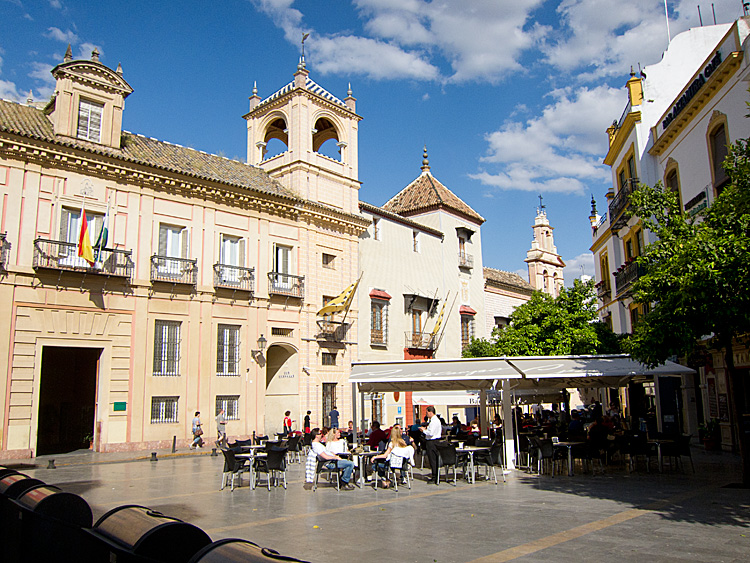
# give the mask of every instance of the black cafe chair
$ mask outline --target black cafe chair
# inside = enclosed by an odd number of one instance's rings
[[[270,492],[272,480],[278,487],[279,477],[280,473],[283,477],[283,488],[287,489],[286,476],[286,461],[287,449],[275,447],[268,450],[265,457],[255,457],[253,490],[255,489],[259,480],[261,472],[267,474],[267,487]]]
[[[457,483],[457,470],[459,462],[459,457],[457,454],[455,445],[447,442],[441,442],[436,445],[438,456],[438,461],[437,482],[438,486],[440,482],[440,468],[444,466],[445,470],[446,482],[448,479],[448,468],[452,466],[454,477],[454,487]]]
[[[222,480],[220,490],[224,489],[227,483],[227,480],[231,478],[230,488],[233,492],[235,485],[235,478],[238,478],[239,482],[239,486],[241,486],[241,473],[250,471],[250,467],[245,459],[239,459],[235,457],[235,450],[231,449],[221,449],[225,461],[222,476]]]

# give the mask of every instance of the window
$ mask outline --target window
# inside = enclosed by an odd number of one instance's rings
[[[274,250],[274,258],[273,271],[279,274],[291,274],[291,256],[292,248],[287,246],[275,245]],[[277,288],[290,290],[293,284],[292,278],[291,277],[284,275],[276,276],[275,283]]]
[[[321,364],[324,366],[336,366],[336,360],[337,354],[334,352],[322,352],[321,357]]]
[[[240,348],[240,327],[233,325],[226,325],[218,324],[217,351],[217,375],[224,376],[235,376],[239,375]]]
[[[174,423],[178,422],[178,401],[179,397],[175,396],[158,396],[152,397],[151,412],[151,424],[166,423]]]
[[[77,137],[79,138],[97,143],[101,143],[101,125],[104,105],[82,99],[79,102]]]
[[[221,282],[239,284],[244,274],[238,269],[244,267],[245,253],[245,240],[239,237],[235,237],[226,235],[222,235],[220,245],[220,256],[219,263],[224,267],[220,269]]]
[[[644,248],[643,233],[642,229],[639,228],[632,231],[627,238],[624,239],[625,255],[626,260],[631,260],[642,254]]]
[[[383,399],[382,395],[378,393],[373,393],[371,400],[371,406],[372,420],[374,421],[383,422]]]
[[[669,171],[665,179],[665,184],[668,191],[675,192],[679,193],[679,183],[677,171],[678,170],[674,169]]]
[[[239,409],[238,407],[239,395],[216,395],[215,417],[218,415],[220,410],[224,410],[226,420],[239,420]]]
[[[387,342],[387,328],[388,306],[388,302],[380,300],[372,299],[371,302],[371,344],[385,345]]]
[[[336,383],[322,383],[322,399],[323,425],[329,427],[330,425],[330,418],[329,414],[336,404]]]
[[[714,186],[718,195],[728,179],[725,171],[723,167],[723,163],[728,154],[726,130],[724,124],[720,124],[709,136],[712,167]]]
[[[293,328],[272,327],[271,332],[272,336],[276,336],[291,337],[293,334]]]
[[[462,350],[466,349],[470,345],[471,340],[474,336],[474,320],[473,316],[465,315],[461,315],[461,342]]]
[[[600,258],[600,271],[601,283],[603,284],[603,288],[608,292],[610,291],[610,275],[608,259],[608,255],[605,253],[603,253]]]
[[[160,224],[159,229],[158,251],[157,255],[162,258],[158,260],[158,271],[160,275],[180,278],[183,274],[184,265],[182,261],[177,259],[185,259],[188,255],[188,246],[189,238],[187,229],[183,227]]]
[[[180,342],[180,331],[181,323],[178,321],[163,321],[157,320],[155,323],[153,369],[153,374],[161,376],[179,376]]]
[[[324,268],[333,269],[335,268],[334,263],[336,257],[333,255],[325,253],[323,253],[322,256],[322,265]]]
[[[632,155],[628,157],[627,161],[628,175],[629,179],[633,179],[637,177],[634,158]]]
[[[60,249],[59,260],[60,265],[83,267],[88,267],[89,265],[84,258],[78,256],[78,244],[80,236],[81,222],[81,209],[73,209],[63,208],[61,214],[59,241],[69,243]],[[90,241],[96,257],[96,244],[102,228],[104,216],[100,214],[89,213],[87,210],[86,215],[87,227]]]
[[[495,316],[494,319],[494,326],[497,328],[502,330],[503,328],[507,327],[510,323],[510,321],[508,317],[499,316]]]
[[[413,231],[413,251],[415,252],[419,252],[420,250],[419,232],[415,231]]]
[[[376,218],[373,218],[373,236],[374,240],[381,240],[381,234],[380,219]]]

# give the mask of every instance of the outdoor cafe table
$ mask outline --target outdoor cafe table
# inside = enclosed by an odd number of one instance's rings
[[[236,453],[234,458],[248,460],[249,462],[251,486],[254,482],[255,476],[255,470],[254,463],[255,459],[264,459],[267,457],[267,453],[263,452],[255,452],[251,451],[247,453]],[[257,449],[257,446],[245,446],[255,449]]]
[[[359,468],[359,476],[357,484],[360,488],[364,486],[365,482],[365,471],[367,462],[373,457],[379,454],[381,452],[375,451],[356,453],[352,451],[336,454],[340,457],[347,459],[350,457],[354,460],[355,468]]]
[[[572,450],[574,446],[581,445],[585,444],[585,442],[575,441],[570,442],[561,442],[553,443],[553,447],[567,447],[568,461],[568,475],[573,477],[574,473],[573,468],[573,463]]]
[[[464,447],[456,448],[457,453],[469,454],[471,477],[471,483],[474,484],[475,482],[474,459],[474,454],[478,452],[489,452],[491,447],[465,446]]]
[[[672,439],[658,439],[654,439],[648,440],[648,443],[656,446],[657,450],[658,466],[659,473],[663,472],[663,459],[662,446],[668,444],[673,444],[676,442]]]

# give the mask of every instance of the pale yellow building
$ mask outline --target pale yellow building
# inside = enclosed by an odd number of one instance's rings
[[[309,79],[303,62],[289,85],[263,100],[254,91],[248,116],[248,164],[123,131],[121,126],[125,100],[133,91],[119,67],[115,72],[99,62],[95,51],[91,60],[72,60],[70,54],[52,71],[57,83],[54,97],[48,104],[0,102],[0,228],[2,243],[0,281],[1,356],[7,358],[6,375],[0,379],[1,445],[3,457],[24,457],[82,447],[90,439],[98,451],[167,446],[175,436],[180,447],[192,440],[191,421],[195,411],[201,411],[206,437],[213,442],[217,409],[225,409],[230,437],[280,431],[285,410],[290,410],[299,428],[306,409],[321,423],[328,403],[336,400],[343,417],[350,407],[346,382],[356,347],[345,325],[332,332],[317,322],[316,312],[326,297],[335,295],[357,278],[357,241],[368,222],[358,214],[357,117],[351,95],[342,102]],[[83,210],[95,255],[93,265],[77,255]],[[283,139],[286,149],[271,159],[263,159],[262,143],[274,137]],[[316,152],[327,139],[337,139],[342,152],[339,161]],[[108,241],[96,245],[103,226],[108,227]]]

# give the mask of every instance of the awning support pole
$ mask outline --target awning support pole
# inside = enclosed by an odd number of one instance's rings
[[[513,427],[513,418],[510,382],[508,379],[501,379],[501,389],[502,393],[501,397],[502,403],[504,436],[505,440],[506,465],[508,469],[515,469],[516,450],[515,445]]]
[[[352,418],[354,427],[353,430],[354,433],[353,438],[353,443],[357,444],[358,429],[357,406],[357,384],[352,382]]]

